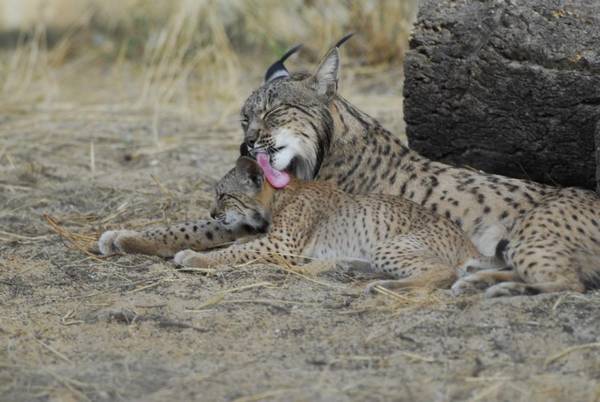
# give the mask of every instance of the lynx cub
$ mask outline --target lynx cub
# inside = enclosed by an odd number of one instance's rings
[[[284,189],[276,190],[265,178],[262,170],[253,159],[242,157],[217,186],[216,219],[227,224],[243,222],[261,228],[269,221],[269,228],[265,235],[244,244],[236,244],[224,249],[201,253],[185,250],[175,254],[175,262],[185,266],[208,267],[223,264],[236,264],[258,259],[275,263],[282,257],[293,263],[301,263],[304,257],[328,259],[359,260],[368,262],[375,271],[387,273],[396,279],[380,281],[370,284],[391,288],[421,286],[448,287],[456,280],[459,270],[467,264],[486,265],[493,264],[493,259],[481,257],[475,247],[455,224],[444,218],[433,214],[416,204],[397,196],[371,194],[359,196],[347,194],[329,183],[304,181],[293,178]]]

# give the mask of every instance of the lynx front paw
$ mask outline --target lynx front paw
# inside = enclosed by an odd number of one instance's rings
[[[515,296],[521,295],[528,294],[527,289],[527,285],[522,283],[512,282],[504,282],[495,285],[489,288],[485,292],[485,298],[493,298]]]
[[[188,267],[203,268],[207,268],[212,266],[210,259],[205,257],[202,253],[199,253],[189,249],[178,252],[175,254],[174,259],[175,264],[179,266]]]
[[[486,289],[500,281],[508,275],[510,275],[510,271],[508,274],[492,269],[487,270],[482,270],[463,277],[456,281],[451,287],[452,293],[456,296],[460,295],[477,293]]]
[[[466,280],[467,276],[456,281],[451,287],[451,291],[454,296],[464,295],[468,294],[472,294],[476,292],[477,288],[473,283],[468,280]]]
[[[103,233],[98,241],[98,247],[102,255],[109,255],[121,252],[127,252],[121,247],[122,241],[139,236],[138,232],[127,230],[117,230],[115,231],[107,231]]]

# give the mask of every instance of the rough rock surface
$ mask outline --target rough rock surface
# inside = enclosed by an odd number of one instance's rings
[[[405,65],[405,116],[410,147],[432,158],[500,174],[567,186],[579,186],[595,189],[600,171],[596,171],[597,152],[595,142],[600,143],[596,128],[600,121],[600,0],[422,0]]]
[[[599,195],[600,193],[600,121],[599,121],[596,126],[595,138],[596,154],[596,191]]]

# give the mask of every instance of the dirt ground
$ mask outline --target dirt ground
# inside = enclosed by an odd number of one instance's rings
[[[51,102],[5,107],[0,112],[0,401],[76,401],[83,400],[162,401],[166,400],[285,401],[600,401],[600,292],[581,295],[568,293],[490,300],[477,296],[454,298],[444,291],[363,296],[365,281],[338,270],[320,272],[325,264],[314,263],[304,271],[257,264],[200,272],[178,272],[170,261],[145,256],[118,256],[100,259],[83,251],[87,243],[109,228],[135,228],[207,216],[212,196],[212,185],[234,163],[240,138],[235,106],[218,114],[206,108],[185,111],[136,108],[129,97],[113,98],[131,83],[111,80],[100,70],[65,78],[59,96]],[[374,74],[355,77],[341,90],[346,97],[376,116],[394,131],[402,133],[400,76]],[[248,90],[260,78],[248,79]]]

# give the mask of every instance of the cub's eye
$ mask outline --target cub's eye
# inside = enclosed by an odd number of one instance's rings
[[[242,117],[241,121],[241,125],[245,132],[246,129],[247,130],[249,123],[249,119],[246,117]]]

